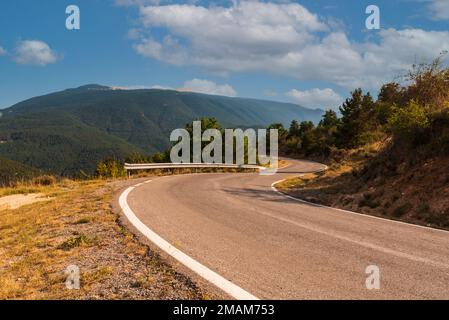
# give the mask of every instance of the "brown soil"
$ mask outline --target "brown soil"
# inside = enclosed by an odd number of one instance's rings
[[[46,197],[44,194],[38,194],[40,193],[36,194],[19,194],[1,197],[0,198],[0,210],[9,209],[17,209],[23,206],[35,203],[37,202],[48,201],[51,199]]]
[[[366,214],[449,230],[449,161],[449,157],[439,157],[411,165],[405,162],[393,168],[385,170],[386,164],[378,161],[376,166],[366,166],[370,172],[361,169],[376,157],[379,147],[371,146],[369,151],[365,148],[353,151],[341,161],[331,163],[327,172],[290,179],[278,185],[281,190],[296,197],[312,202]],[[379,170],[382,174],[372,173]],[[382,167],[382,171],[375,167]]]

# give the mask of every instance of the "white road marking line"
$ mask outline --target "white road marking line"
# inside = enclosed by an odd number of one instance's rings
[[[288,223],[289,223],[323,234],[334,237],[338,239],[360,245],[361,246],[403,258],[422,263],[431,265],[438,268],[449,269],[449,265],[444,263],[413,255],[367,242],[356,240],[340,235],[328,232],[319,228],[310,228],[289,219],[276,216],[272,217]],[[378,217],[366,215],[354,212],[313,203],[297,198],[288,195],[275,189],[275,185],[286,180],[287,179],[282,179],[271,184],[272,190],[283,196],[295,201],[314,206],[323,208],[336,210],[342,212],[353,214],[368,218],[374,218],[379,220],[400,223],[408,226],[425,228],[434,231],[448,232],[444,230],[435,229],[394,220],[386,219]]]
[[[234,298],[240,300],[259,300],[258,298],[236,285],[182,252],[173,246],[149,228],[141,221],[138,218],[128,205],[127,200],[128,196],[136,187],[143,184],[138,184],[128,188],[120,195],[119,204],[122,210],[128,219],[138,231],[142,233],[148,239],[162,250],[193,271],[225,292]],[[151,182],[151,180],[144,182],[147,183]]]
[[[314,203],[298,198],[289,195],[285,193],[278,190],[275,185],[285,181],[288,179],[281,179],[283,180],[276,181],[271,184],[271,189],[279,194],[292,200],[307,204],[314,205],[312,206],[330,209],[342,212],[360,216],[367,218],[380,220],[400,224],[417,228],[421,228],[430,231],[438,232],[449,233],[449,231],[414,224],[391,219],[374,216],[366,214],[359,213],[347,210],[331,207],[319,204]]]

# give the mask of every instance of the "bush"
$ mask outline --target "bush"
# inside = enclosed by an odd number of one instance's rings
[[[58,246],[58,249],[66,251],[68,251],[74,248],[79,247],[83,245],[87,245],[91,243],[92,241],[86,235],[82,234],[81,235],[69,238]]]
[[[412,100],[419,101],[420,103],[431,107],[433,111],[442,110],[449,99],[449,68],[443,68],[443,62],[444,58],[448,52],[447,51],[441,53],[432,63],[423,63],[413,66],[413,69],[408,73],[407,79],[413,83],[405,89],[408,100]]]
[[[401,217],[412,209],[413,206],[409,203],[405,203],[405,204],[399,206],[394,210],[392,214],[393,216],[398,218]]]
[[[427,108],[420,105],[412,100],[407,107],[403,108],[395,107],[392,115],[389,119],[388,122],[390,130],[392,131],[396,139],[402,140],[407,142],[416,143],[419,138],[430,125],[430,116],[429,112]]]
[[[46,175],[42,175],[44,176],[39,176],[33,179],[33,184],[43,186],[50,186],[55,184],[56,183],[56,179],[54,176]]]
[[[449,154],[449,106],[440,112],[432,113],[432,122],[431,126],[432,136],[432,140],[429,146],[429,150],[434,151],[432,152],[445,155]]]
[[[151,157],[149,157],[137,152],[134,152],[127,156],[125,160],[126,163],[136,164],[139,163],[151,163],[152,161]]]
[[[360,208],[364,207],[368,207],[373,209],[379,207],[381,203],[380,202],[380,201],[374,199],[375,196],[377,196],[373,193],[365,193],[361,199],[360,199],[358,204]]]
[[[158,163],[172,162],[170,160],[170,156],[169,152],[162,153],[158,152],[159,153],[154,154],[151,159],[151,162]]]
[[[125,168],[124,170],[124,165],[120,162],[116,160],[112,159],[108,159],[101,162],[97,165],[97,171],[96,169],[97,175],[101,178],[114,178],[125,177],[126,175]]]

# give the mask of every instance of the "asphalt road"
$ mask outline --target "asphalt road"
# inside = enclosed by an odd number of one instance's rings
[[[289,167],[272,176],[262,176],[256,173],[234,174],[206,174],[171,176],[159,178],[135,188],[128,196],[128,205],[143,223],[163,238],[191,257],[250,293],[262,299],[449,299],[449,232],[435,230],[298,202],[272,190],[271,185],[275,181],[303,173],[322,169],[322,165],[304,161],[293,161]],[[380,271],[380,290],[367,290],[365,283],[368,276],[365,272],[368,265],[378,266]]]

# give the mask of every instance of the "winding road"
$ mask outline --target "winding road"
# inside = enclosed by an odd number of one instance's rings
[[[302,202],[279,193],[271,186],[274,182],[303,173],[323,170],[323,165],[311,162],[293,160],[288,167],[271,176],[265,176],[254,173],[230,174],[220,173],[170,176],[153,179],[130,188],[121,199],[132,211],[140,222],[188,256],[257,298],[270,299],[449,299],[449,232],[411,225]],[[368,276],[365,272],[369,265],[376,265],[380,271],[380,289],[368,290],[365,283]]]

